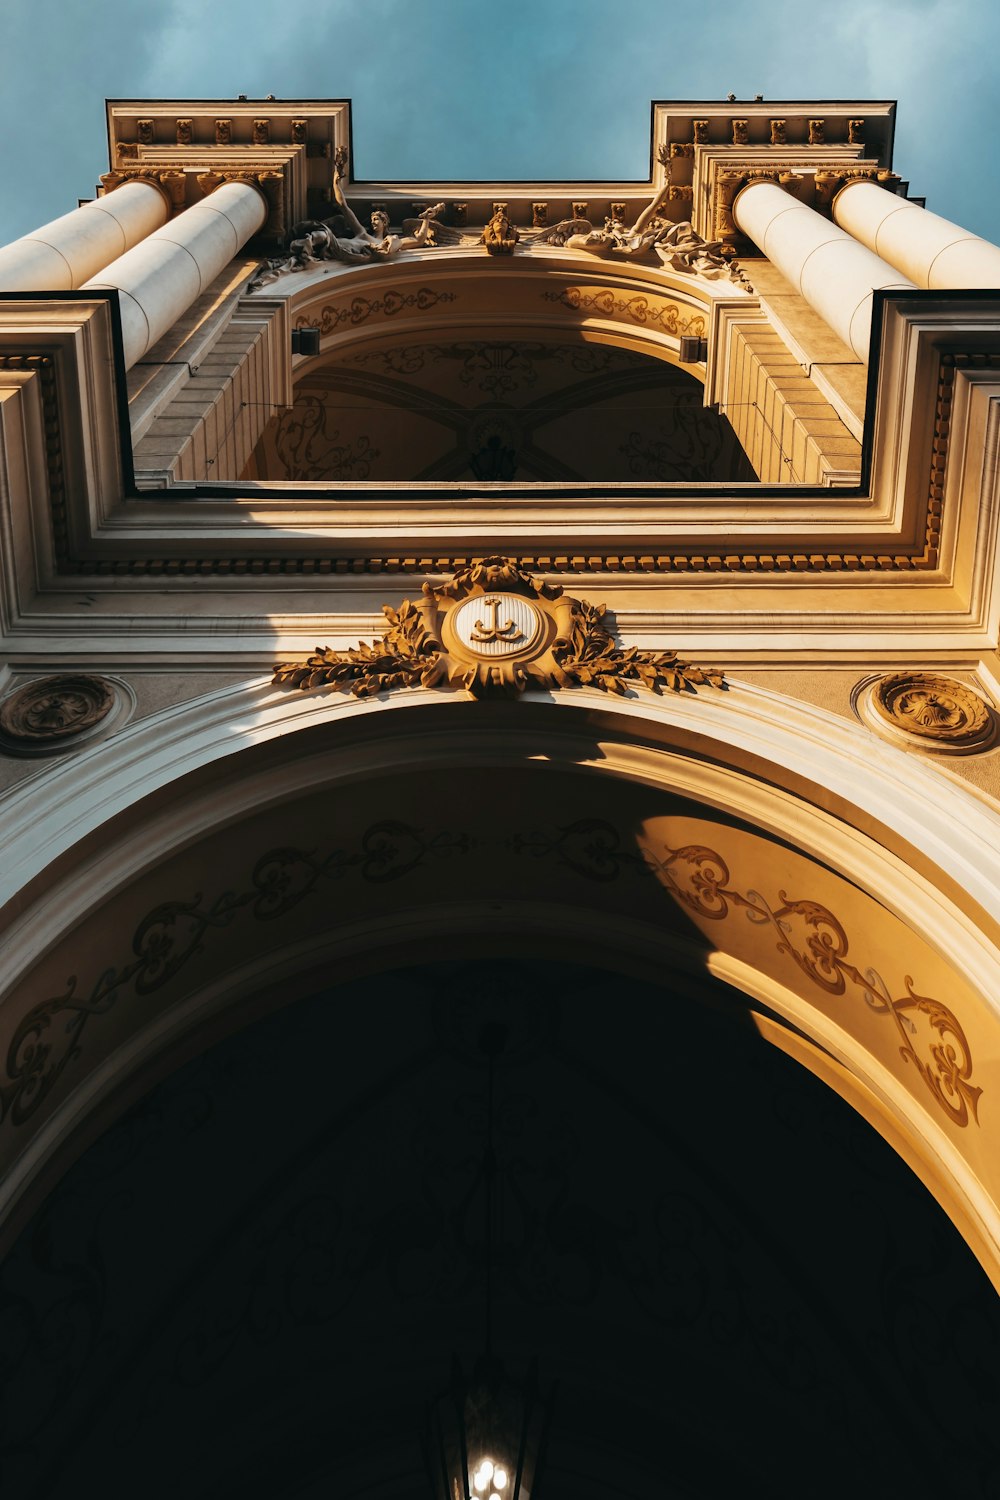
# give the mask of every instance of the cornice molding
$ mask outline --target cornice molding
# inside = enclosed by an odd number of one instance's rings
[[[99,588],[150,585],[141,613],[152,622],[162,587],[251,587],[268,616],[288,611],[273,590],[313,589],[326,576],[436,578],[500,550],[545,577],[598,575],[625,588],[635,579],[669,579],[677,586],[740,587],[748,626],[759,609],[778,628],[831,616],[830,587],[858,598],[867,628],[878,634],[919,627],[987,645],[997,607],[990,568],[997,508],[982,492],[993,473],[985,447],[993,440],[980,415],[1000,391],[1000,307],[991,299],[909,294],[890,298],[880,366],[871,486],[862,495],[830,489],[804,497],[796,489],[763,493],[756,487],[696,495],[656,486],[505,486],[501,520],[489,486],[339,487],[334,493],[306,486],[254,487],[232,497],[213,487],[191,500],[179,488],[166,497],[123,498],[120,470],[106,467],[117,446],[115,395],[106,352],[82,333],[99,313],[110,333],[106,301],[7,299],[0,305],[0,381],[38,381],[43,418],[38,428],[7,426],[4,441],[26,444],[23,462],[48,473],[46,507],[35,490],[14,502],[33,508],[32,535],[52,537],[55,566],[36,556],[37,587],[19,570],[20,599],[8,628],[14,639],[33,634],[39,608],[60,634],[65,627],[41,601],[58,599],[58,618],[64,623],[75,578]],[[727,616],[714,593],[705,595],[705,625]],[[76,388],[91,394],[67,413],[61,402]],[[87,626],[100,634],[116,617],[114,607]],[[99,456],[106,478],[97,486],[88,450]],[[766,591],[771,580],[783,584],[783,605]],[[734,304],[731,297],[709,308],[719,318]],[[864,589],[877,590],[870,607],[861,605]],[[74,436],[73,414],[90,422]],[[308,295],[329,297],[329,281]],[[891,606],[884,590],[903,590]],[[446,279],[426,283],[445,292]],[[411,274],[429,275],[426,261]],[[854,607],[837,602],[837,616]]]

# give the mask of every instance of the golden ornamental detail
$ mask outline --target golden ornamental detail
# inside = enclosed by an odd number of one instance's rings
[[[133,182],[143,182],[157,189],[163,194],[171,214],[181,212],[186,204],[187,180],[183,170],[138,167],[118,169],[101,175],[101,182],[105,196],[120,187]]]
[[[691,691],[702,685],[724,688],[723,673],[682,662],[674,652],[619,648],[604,622],[605,608],[564,594],[561,586],[537,580],[510,558],[491,557],[457,569],[451,581],[438,587],[424,583],[420,599],[383,608],[389,627],[380,641],[341,651],[321,647],[305,661],[275,666],[274,683],[306,690],[333,686],[363,698],[399,687],[459,685],[477,697],[520,693],[530,686],[548,688],[588,686],[620,695],[637,686],[652,690]]]
[[[92,729],[108,716],[116,702],[114,687],[104,679],[95,675],[73,674],[59,674],[41,678],[15,691],[0,703],[0,736],[16,743],[41,747],[61,743]]]
[[[543,300],[558,303],[572,311],[581,311],[619,320],[626,320],[639,326],[656,328],[676,337],[687,335],[704,337],[707,329],[706,319],[702,314],[683,316],[688,309],[659,297],[636,294],[630,296],[620,295],[609,288],[598,288],[590,292],[574,285],[554,290],[548,290],[542,293]]]
[[[869,726],[899,743],[937,753],[964,754],[987,748],[995,739],[995,717],[986,701],[973,689],[953,679],[925,672],[900,672],[881,677],[864,685],[858,699],[858,710]]]

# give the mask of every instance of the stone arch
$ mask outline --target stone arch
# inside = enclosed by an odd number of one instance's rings
[[[388,285],[384,267],[323,269],[289,276],[268,287],[253,300],[285,302],[291,327],[316,326],[320,328],[322,354],[391,336],[395,341],[413,332],[421,336],[473,329],[487,333],[557,338],[573,332],[678,365],[681,336],[707,337],[713,306],[754,306],[745,291],[727,281],[715,282],[636,264],[610,264],[586,255],[551,250],[528,258],[488,259],[475,249],[409,255],[396,262]],[[704,381],[703,365],[683,366]]]
[[[8,1241],[60,1170],[121,1107],[176,1061],[318,974],[351,973],[430,952],[474,952],[485,934],[552,952],[553,934],[572,953],[624,953],[646,975],[668,966],[691,979],[707,974],[743,993],[760,1032],[819,1075],[876,1126],[934,1193],[994,1280],[998,1280],[995,1114],[997,1038],[995,918],[999,885],[987,813],[900,750],[879,750],[859,726],[736,682],[725,696],[635,695],[614,704],[590,689],[487,704],[424,690],[372,702],[282,693],[265,686],[222,692],[143,722],[19,794],[12,804],[7,878],[20,913],[8,941],[10,981],[2,1004],[4,1216]]]
[[[738,306],[749,299],[739,288],[642,267],[608,265],[592,257],[555,252],[506,260],[450,250],[373,267],[322,269],[285,276],[274,285],[293,329],[318,329],[320,353],[295,362],[292,405],[272,415],[256,440],[244,477],[264,482],[469,481],[576,483],[587,481],[748,482],[757,477],[727,418],[705,402],[706,362],[714,303]],[[695,339],[682,362],[681,340]]]

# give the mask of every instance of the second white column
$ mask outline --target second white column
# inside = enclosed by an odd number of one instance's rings
[[[227,182],[215,190],[206,200],[190,208],[85,283],[86,288],[115,288],[119,291],[126,367],[131,367],[165,334],[266,221],[269,207],[262,191],[249,182]]]
[[[842,229],[773,183],[755,182],[743,189],[734,201],[735,222],[811,306],[864,363],[868,360],[874,290],[915,288],[913,283]]]

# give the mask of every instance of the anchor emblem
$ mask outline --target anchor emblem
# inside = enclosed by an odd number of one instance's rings
[[[484,607],[493,614],[491,622],[488,626],[481,620],[476,620],[475,625],[469,636],[470,641],[480,644],[496,641],[510,643],[514,643],[524,638],[523,634],[512,618],[501,626],[498,622],[498,613],[502,601],[496,597],[487,597],[482,600]]]

